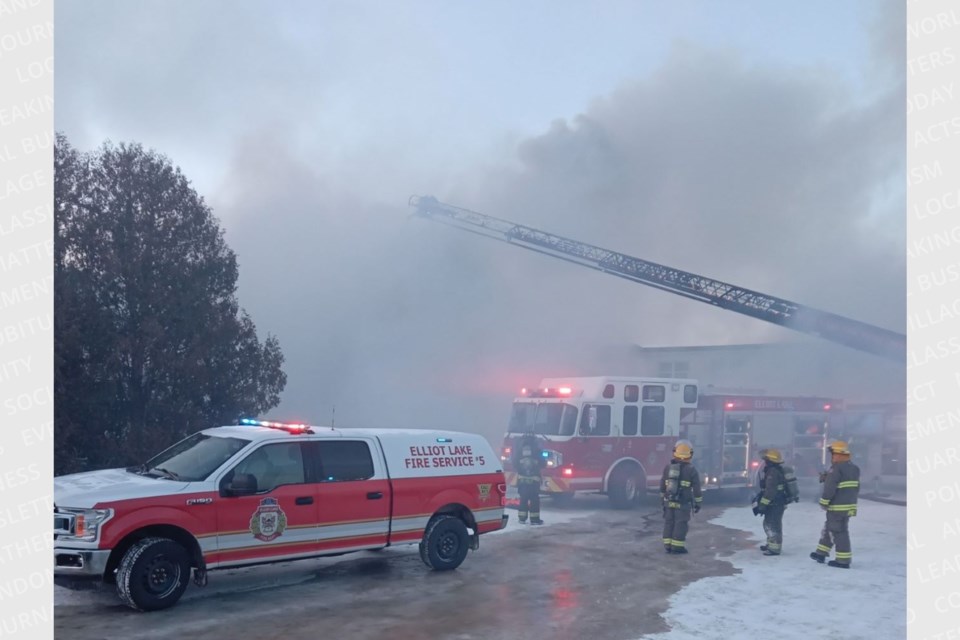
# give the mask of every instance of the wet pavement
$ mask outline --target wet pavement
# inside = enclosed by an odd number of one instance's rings
[[[665,555],[661,542],[660,511],[650,505],[629,511],[613,511],[602,496],[581,496],[563,510],[544,502],[545,527],[511,525],[508,530],[481,537],[480,551],[471,552],[458,570],[444,573],[431,572],[421,563],[415,545],[325,559],[210,573],[210,585],[202,589],[191,585],[180,603],[168,610],[144,615],[121,606],[112,589],[103,593],[73,593],[57,588],[55,612],[56,636],[73,640],[131,638],[178,639],[195,634],[203,638],[314,638],[322,636],[356,639],[556,639],[635,640],[646,634],[669,630],[662,618],[670,596],[683,586],[702,577],[730,575],[737,571],[723,558],[749,545],[745,533],[706,523],[728,505],[708,505],[694,519],[688,539],[689,555]]]

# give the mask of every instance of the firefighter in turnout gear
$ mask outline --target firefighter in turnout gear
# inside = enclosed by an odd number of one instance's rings
[[[672,461],[664,468],[660,484],[660,490],[663,501],[664,519],[663,544],[667,553],[686,554],[685,541],[692,512],[699,512],[702,500],[701,488],[698,471],[691,463],[693,452],[692,446],[685,442],[678,442],[674,448]]]
[[[524,438],[520,450],[521,454],[514,465],[517,471],[517,485],[520,498],[518,517],[520,523],[525,524],[529,515],[531,525],[542,525],[543,521],[540,517],[540,498],[541,472],[544,462],[534,438]]]
[[[826,520],[817,549],[809,555],[818,562],[823,563],[829,555],[832,547],[836,546],[835,559],[828,562],[829,566],[841,568],[849,568],[852,561],[852,553],[849,532],[849,519],[856,515],[859,490],[860,470],[851,460],[850,450],[845,442],[837,441],[829,446],[832,462],[830,470],[822,477],[823,489],[820,505],[826,512]]]
[[[764,464],[760,484],[762,488],[757,505],[754,509],[754,514],[762,514],[764,531],[767,537],[767,544],[759,547],[765,556],[775,556],[780,555],[782,547],[782,520],[787,504],[785,492],[785,479],[782,467],[783,459],[779,450],[773,449],[766,449],[763,455]]]

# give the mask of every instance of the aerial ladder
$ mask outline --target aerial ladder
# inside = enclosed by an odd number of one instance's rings
[[[824,339],[844,346],[903,363],[906,359],[906,335],[794,302],[560,236],[509,221],[440,202],[432,196],[412,196],[408,204],[414,208],[417,215],[613,275]]]

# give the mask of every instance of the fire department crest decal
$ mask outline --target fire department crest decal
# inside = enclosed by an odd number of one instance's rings
[[[477,486],[479,495],[479,499],[484,502],[489,498],[492,485],[488,483],[484,484],[478,484]]]
[[[250,521],[250,530],[254,537],[265,542],[271,541],[283,534],[287,524],[287,519],[285,514],[275,498],[263,498],[258,508],[252,515]]]

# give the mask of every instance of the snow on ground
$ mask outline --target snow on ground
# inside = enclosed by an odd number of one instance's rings
[[[817,504],[801,503],[789,506],[784,518],[784,554],[779,557],[764,557],[756,547],[741,551],[728,558],[742,573],[734,576],[707,578],[694,582],[670,598],[670,606],[664,616],[672,631],[642,637],[652,640],[720,640],[770,636],[783,640],[841,637],[845,640],[899,640],[906,637],[906,508],[861,500],[857,515],[850,522],[853,556],[853,568],[846,570],[818,564],[808,556],[815,548],[825,516]],[[749,507],[730,508],[709,522],[730,528],[752,532],[758,545],[765,541],[760,517],[754,517]],[[687,537],[691,553],[686,558],[695,559],[697,534],[695,523]]]

